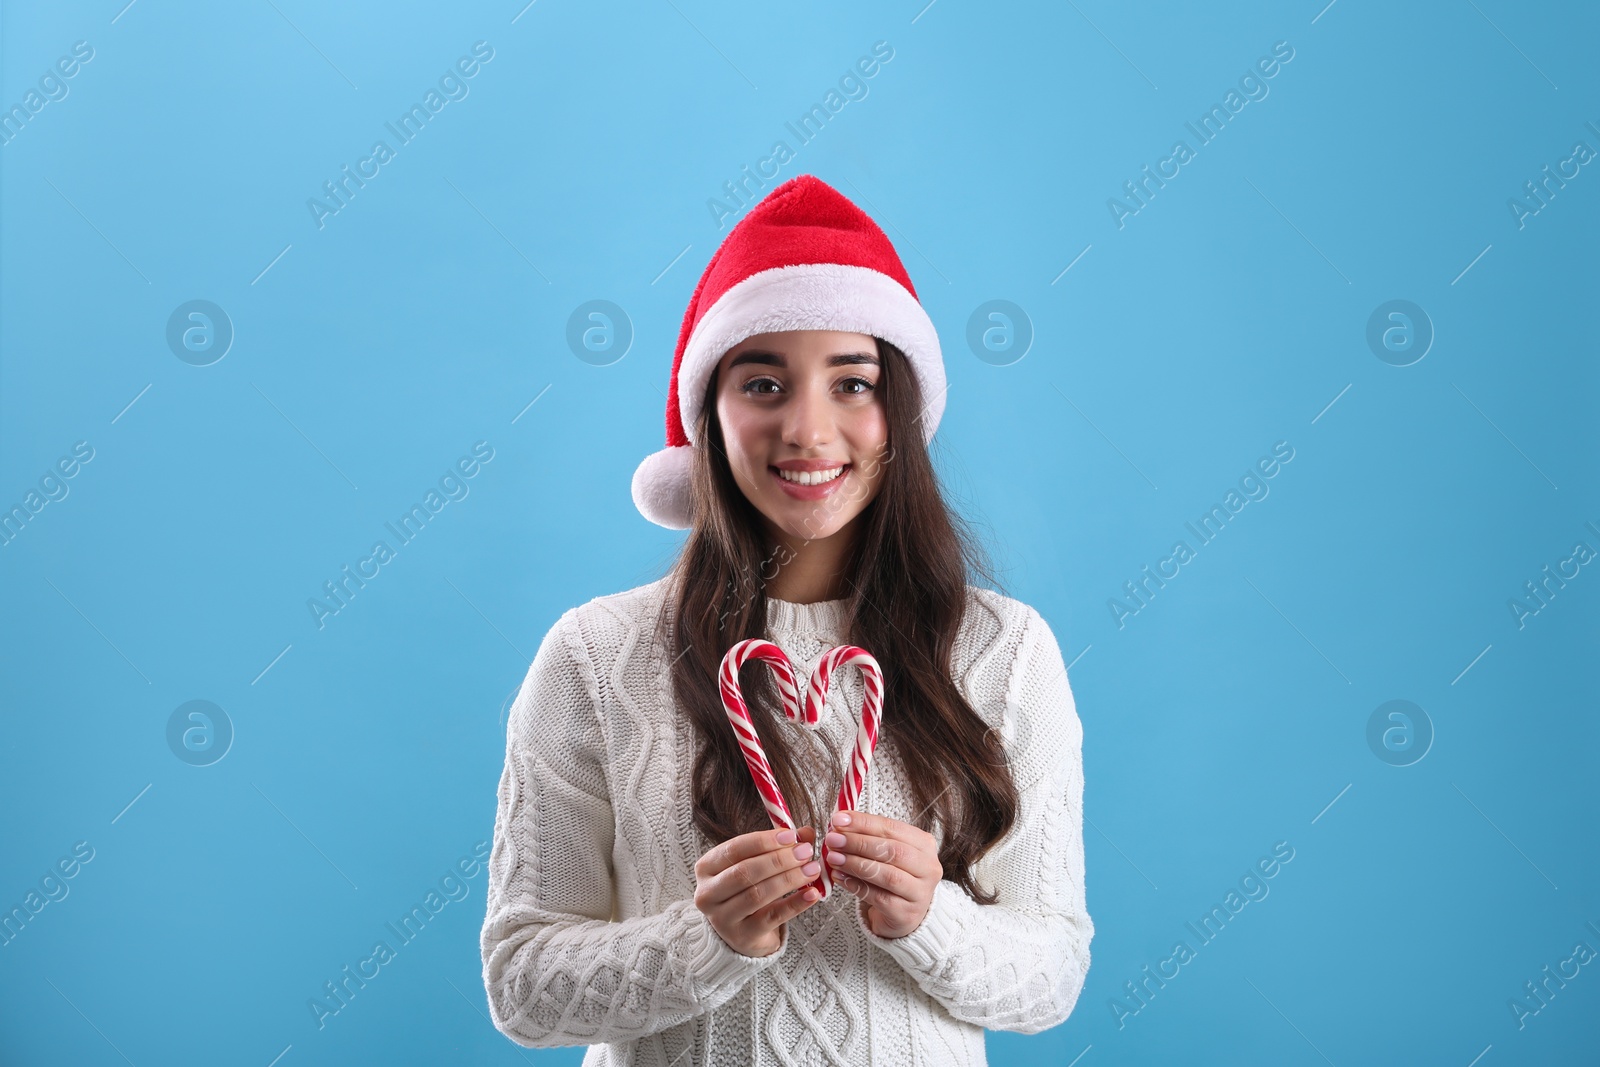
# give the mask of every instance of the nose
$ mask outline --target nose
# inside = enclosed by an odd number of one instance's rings
[[[835,426],[826,387],[808,383],[797,389],[785,407],[783,423],[783,436],[785,444],[801,449],[810,449],[829,442],[832,438]]]

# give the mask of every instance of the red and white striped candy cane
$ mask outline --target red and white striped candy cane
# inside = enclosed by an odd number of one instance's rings
[[[824,654],[813,673],[806,692],[807,715],[813,723],[826,698],[832,674],[838,668],[853,664],[859,668],[863,676],[864,699],[852,754],[836,799],[835,811],[856,809],[874,753],[880,728],[883,702],[883,680],[880,666],[872,655],[857,646],[847,645],[833,648]],[[823,873],[831,877],[827,856],[831,850],[823,840]]]
[[[864,687],[862,712],[851,755],[836,799],[835,810],[855,810],[869,770],[880,729],[883,701],[882,671],[876,659],[863,649],[847,644],[826,651],[812,674],[802,699],[797,690],[792,665],[779,646],[761,639],[750,639],[737,643],[725,654],[719,674],[719,684],[725,710],[738,738],[748,766],[775,829],[796,827],[766,758],[738,685],[738,669],[751,658],[761,659],[773,667],[785,716],[809,729],[817,729],[833,675],[838,668],[853,664],[862,672]],[[832,851],[823,838],[819,855],[823,869],[812,884],[825,900],[832,892],[832,870],[826,859]]]
[[[737,643],[724,655],[719,672],[719,687],[723,705],[740,745],[752,777],[775,828],[794,829],[795,824],[771,770],[739,685],[739,670],[750,658],[764,661],[772,668],[784,712],[789,719],[797,719],[800,713],[798,689],[791,662],[779,646],[763,639],[747,639]]]

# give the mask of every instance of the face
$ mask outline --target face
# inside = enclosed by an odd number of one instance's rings
[[[848,528],[877,495],[888,456],[888,430],[884,402],[878,392],[882,371],[871,335],[829,331],[786,331],[754,335],[727,351],[718,365],[716,403],[728,460],[737,486],[768,522],[769,532],[796,542],[828,538]]]

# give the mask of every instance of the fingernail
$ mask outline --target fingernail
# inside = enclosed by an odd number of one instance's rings
[[[813,876],[820,873],[821,867],[817,862],[812,862],[805,865],[802,870],[806,875]]]
[[[795,847],[794,852],[796,859],[802,861],[810,858],[813,852],[813,846],[809,843],[803,842]]]
[[[851,821],[850,813],[843,811],[835,813],[834,820],[837,825],[849,825]]]
[[[825,839],[825,843],[831,848],[838,849],[842,848],[846,845],[847,841],[844,835],[836,832],[830,832]]]
[[[797,834],[795,830],[791,829],[783,829],[777,835],[777,840],[780,845],[786,845],[793,844],[797,839]]]
[[[830,852],[827,855],[827,860],[830,864],[841,865],[845,862],[845,857],[836,852]]]

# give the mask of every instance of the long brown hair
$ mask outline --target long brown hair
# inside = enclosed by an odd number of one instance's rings
[[[921,829],[943,828],[939,858],[946,879],[960,885],[977,903],[993,904],[999,897],[976,886],[970,867],[1013,826],[1020,801],[999,737],[969,704],[950,676],[951,651],[967,604],[969,575],[998,587],[979,540],[944,500],[919,424],[925,401],[904,352],[877,338],[881,371],[877,389],[886,407],[888,445],[879,492],[861,514],[846,572],[848,642],[870,650],[883,668],[885,709],[878,750],[891,743],[906,767]],[[716,410],[718,373],[712,373],[695,436],[692,531],[668,576],[675,626],[665,640],[674,657],[671,672],[675,698],[693,724],[700,745],[693,775],[694,825],[713,842],[771,826],[719,698],[716,676],[725,650],[744,638],[766,637],[767,582],[784,562],[770,547],[759,513],[737,486],[728,463]],[[830,813],[817,813],[805,780],[824,780],[839,769],[804,766],[801,748],[791,742],[768,668],[747,662],[740,684],[772,770],[799,826],[822,826]]]

